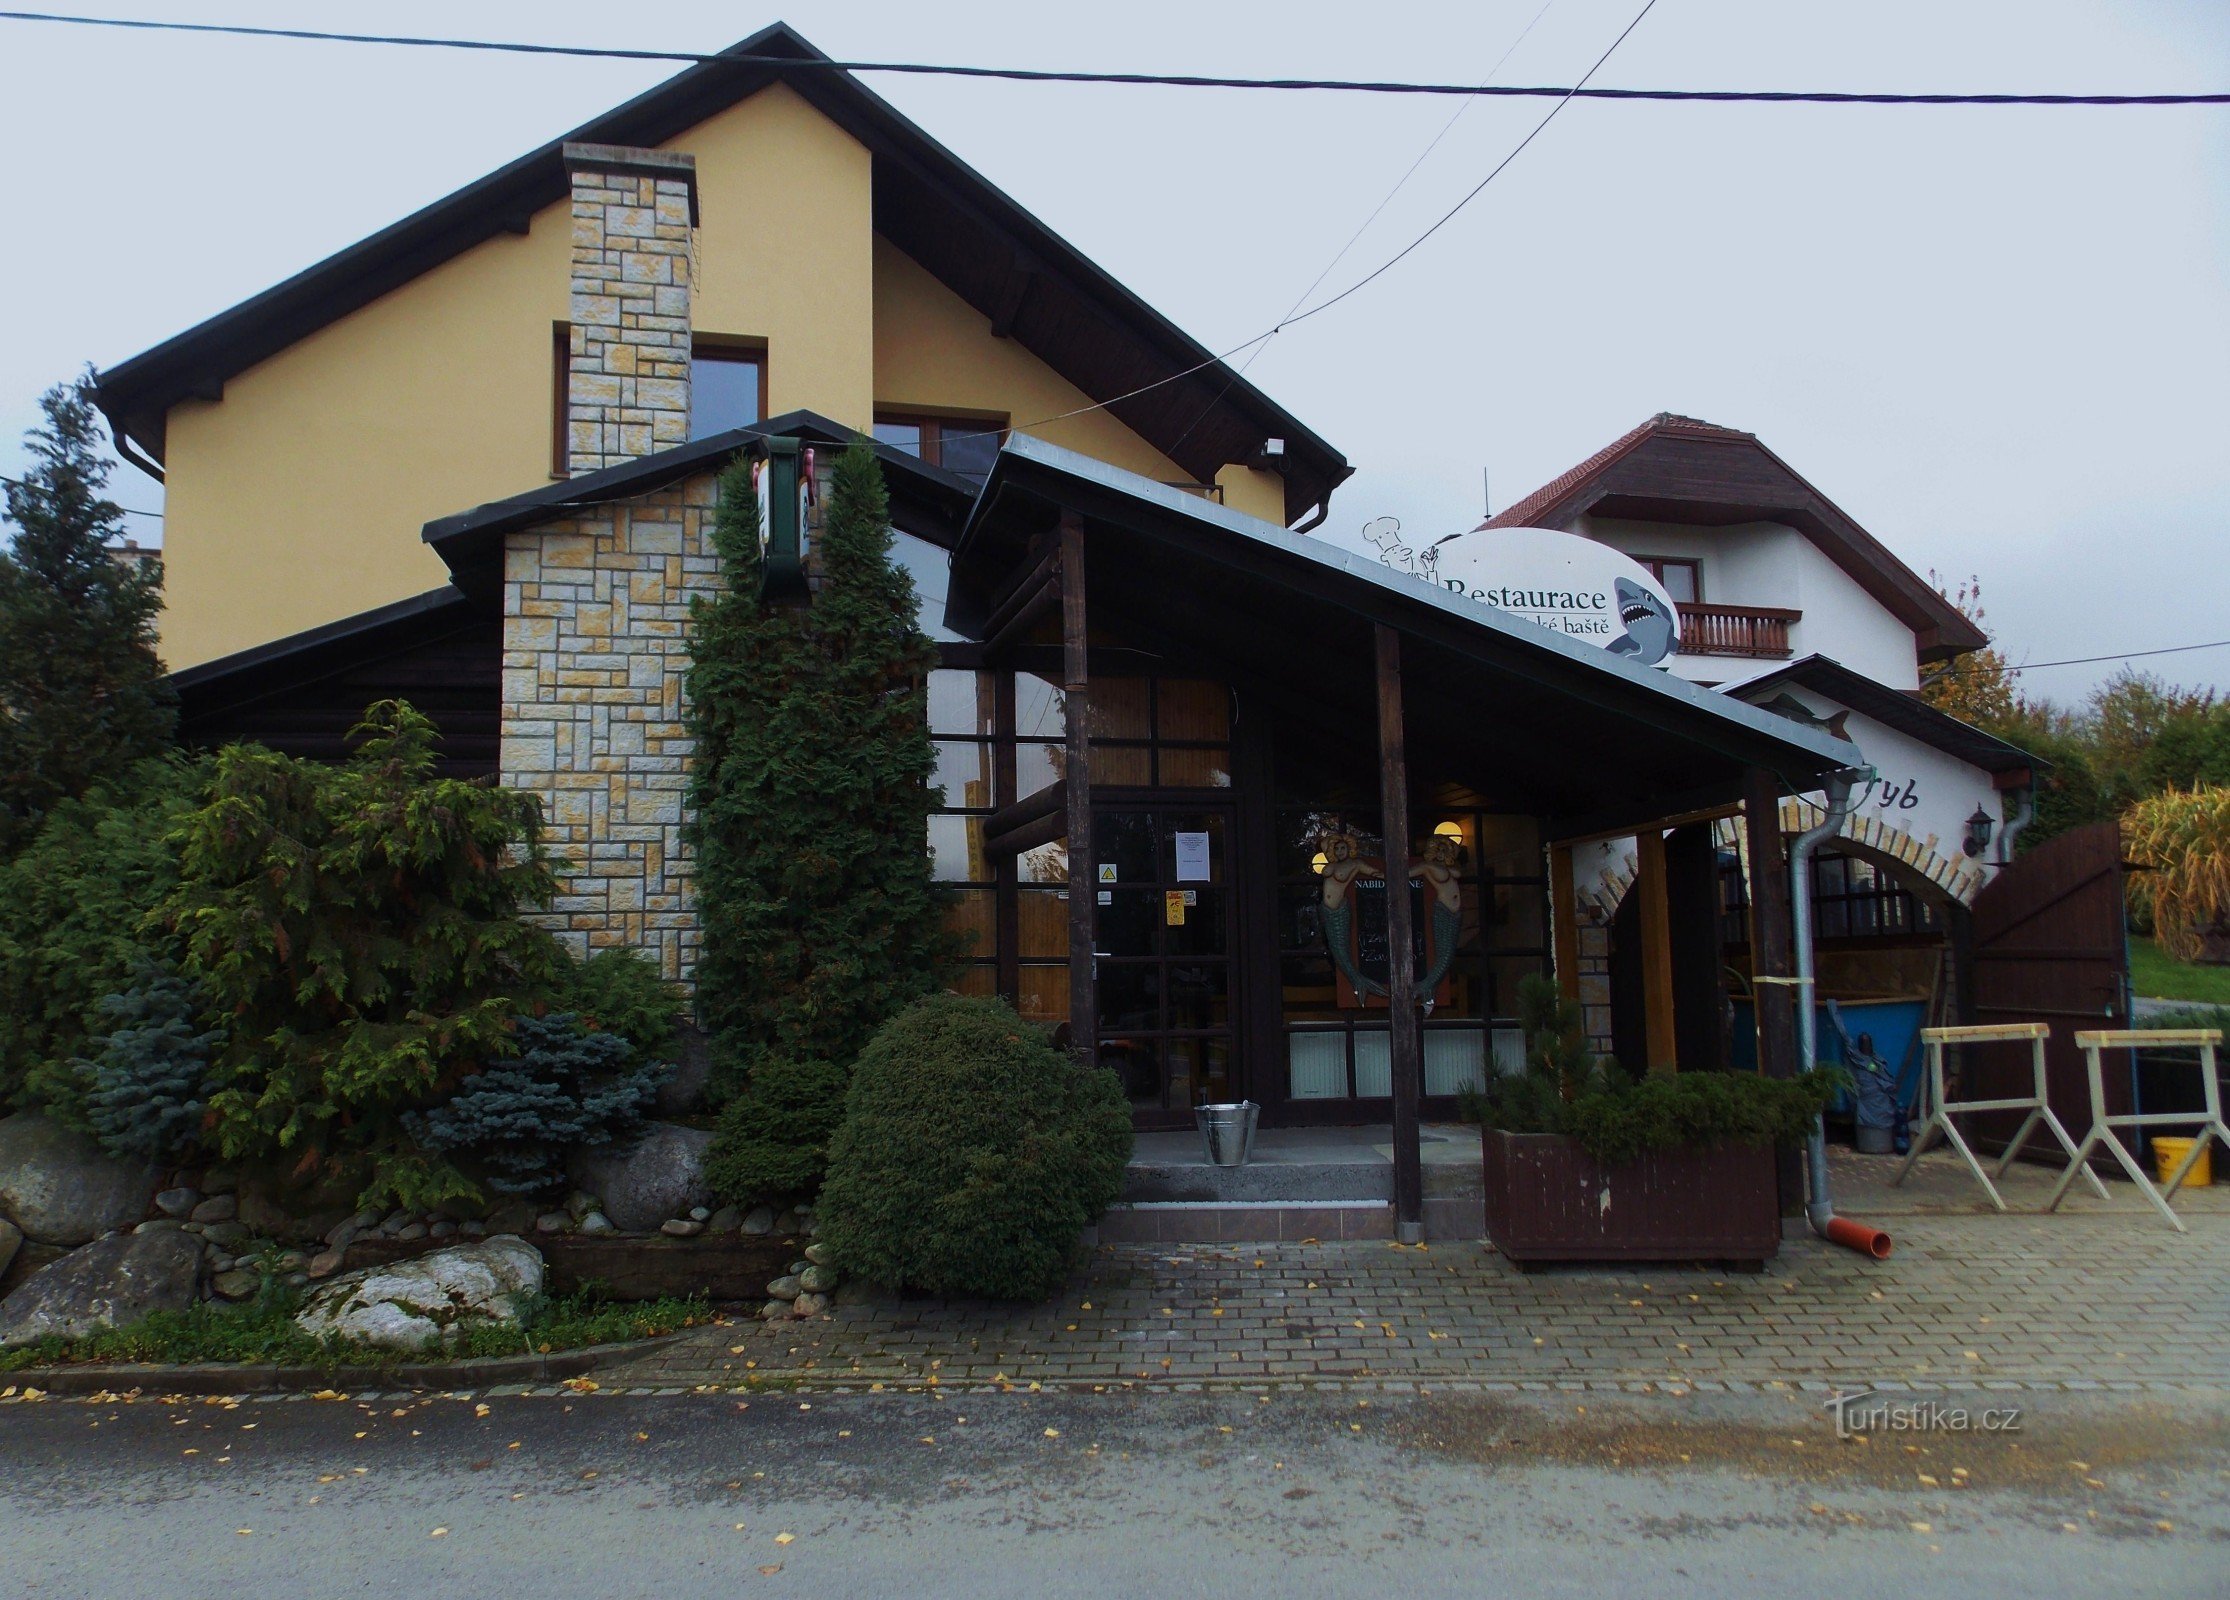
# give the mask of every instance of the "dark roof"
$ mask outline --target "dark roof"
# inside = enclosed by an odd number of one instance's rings
[[[947,622],[964,633],[981,629],[984,611],[1029,558],[1030,542],[1072,511],[1086,522],[1087,600],[1092,626],[1134,646],[1185,658],[1242,686],[1243,702],[1280,708],[1313,746],[1366,745],[1364,771],[1375,769],[1374,624],[1401,632],[1412,766],[1468,786],[1509,808],[1557,819],[1624,815],[1644,820],[1734,798],[1747,767],[1768,767],[1800,794],[1826,772],[1861,759],[1850,743],[1566,637],[1339,548],[1061,448],[1018,435],[1001,452],[955,548]]]
[[[349,735],[370,702],[401,696],[434,719],[440,731],[440,768],[452,776],[479,777],[497,770],[500,740],[501,619],[496,609],[448,586],[176,672],[170,680],[179,692],[179,740],[189,747],[208,748],[243,739],[319,760],[340,760],[349,750]]]
[[[1582,514],[1712,526],[1770,520],[1794,526],[1913,632],[1921,660],[1942,660],[1988,645],[1987,636],[1923,579],[1751,434],[1682,415],[1660,413],[1481,525],[1485,529],[1514,526],[1570,527]]]
[[[1284,440],[1287,521],[1317,505],[1353,471],[1342,455],[851,75],[828,67],[790,68],[779,62],[721,60],[699,64],[303,272],[98,376],[100,402],[114,430],[162,460],[167,409],[184,398],[221,399],[224,380],[496,234],[525,232],[533,215],[569,193],[561,149],[567,141],[656,147],[776,81],[783,81],[871,151],[874,228],[1093,400],[1102,402],[1199,365],[1191,375],[1107,406],[1114,416],[1199,479],[1212,480],[1218,465],[1252,460],[1268,437]],[[779,22],[734,45],[723,56],[829,59],[789,27]]]
[[[573,509],[646,494],[691,476],[723,469],[739,451],[768,436],[797,437],[816,442],[847,445],[861,436],[818,413],[800,409],[748,427],[730,430],[590,474],[546,484],[520,494],[426,523],[421,536],[449,566],[458,587],[475,594],[492,594],[499,588],[503,533],[544,523]],[[891,501],[892,525],[949,545],[976,492],[974,483],[886,444],[864,439],[881,460]]]
[[[1847,707],[1978,768],[1998,775],[2046,765],[2028,752],[1926,703],[1913,694],[1890,687],[1817,653],[1785,664],[1757,677],[1726,687],[1722,692],[1754,705],[1766,704],[1775,690],[1790,685],[1815,689]]]

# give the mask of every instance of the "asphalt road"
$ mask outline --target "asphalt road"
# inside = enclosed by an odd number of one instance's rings
[[[2042,1597],[2095,1587],[2125,1596],[2230,1594],[2230,1416],[2156,1406],[2086,1406],[2028,1395],[2020,1432],[1838,1442],[1813,1398],[1547,1396],[1532,1400],[1010,1393],[951,1397],[605,1396],[260,1402],[60,1402],[0,1405],[0,1592],[11,1598],[516,1594],[539,1600],[706,1594],[967,1596],[1614,1596]]]

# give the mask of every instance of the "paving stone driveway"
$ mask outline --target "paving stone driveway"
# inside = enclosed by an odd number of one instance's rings
[[[1922,1389],[1969,1383],[2078,1388],[2230,1383],[2230,1192],[2195,1197],[2181,1235],[2148,1214],[2125,1188],[2050,1216],[2018,1209],[2040,1198],[2044,1174],[2015,1173],[2006,1216],[1977,1209],[1971,1185],[1933,1157],[1909,1191],[1882,1188],[1880,1163],[1863,1166],[1837,1161],[1848,1211],[1891,1228],[1897,1252],[1884,1264],[1801,1237],[1758,1277],[1667,1268],[1516,1272],[1484,1245],[1358,1243],[1199,1247],[1125,1245],[1102,1248],[1054,1304],[1032,1307],[867,1297],[810,1322],[736,1323],[687,1336],[608,1374],[612,1385],[796,1384],[808,1387],[1145,1384],[1163,1386],[1636,1382],[1676,1386],[1815,1381],[1903,1383]]]

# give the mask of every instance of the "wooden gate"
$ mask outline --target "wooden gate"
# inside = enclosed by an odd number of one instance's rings
[[[2048,1099],[2054,1111],[2079,1141],[2092,1122],[2084,1059],[2073,1038],[2077,1029],[2128,1028],[2128,981],[2123,879],[2118,826],[2104,821],[2071,831],[2016,859],[1979,892],[1970,910],[1971,1017],[1962,1019],[1985,1025],[2040,1021],[2052,1027],[2047,1049]],[[1981,1099],[2032,1092],[2028,1047],[1986,1046],[1976,1051],[1958,1099]],[[1977,1117],[1980,1138],[1999,1145],[2012,1134],[2018,1113]],[[2130,1086],[2125,1073],[2108,1072],[2106,1086],[2109,1115],[2129,1111]]]

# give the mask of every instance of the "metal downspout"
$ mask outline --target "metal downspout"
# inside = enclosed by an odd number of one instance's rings
[[[2013,791],[2007,802],[2007,816],[2000,836],[1998,865],[2008,865],[2014,860],[2015,842],[2020,834],[2035,818],[2035,791],[2033,777],[2031,783]]]
[[[1816,1067],[1817,1025],[1810,861],[1819,844],[1839,831],[1849,812],[1853,784],[1873,777],[1871,768],[1848,768],[1833,773],[1826,779],[1826,810],[1820,823],[1797,836],[1791,850],[1790,874],[1800,1061],[1804,1071]],[[1893,1245],[1886,1232],[1835,1215],[1827,1167],[1824,1115],[1816,1117],[1807,1142],[1809,1196],[1806,1209],[1808,1222],[1817,1236],[1879,1259],[1887,1259]]]

